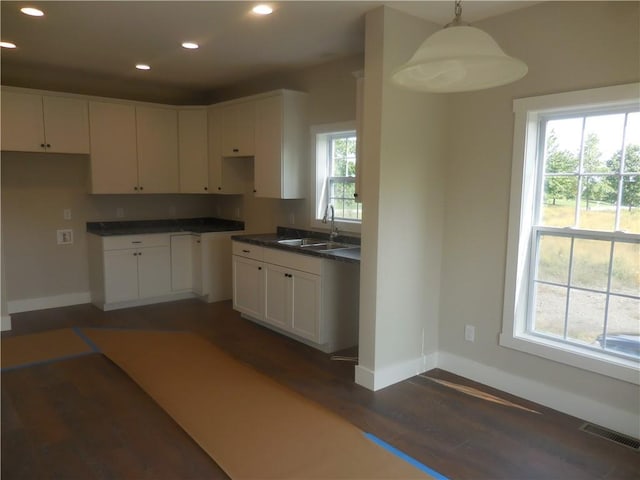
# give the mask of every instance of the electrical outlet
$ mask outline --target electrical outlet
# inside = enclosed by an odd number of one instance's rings
[[[175,216],[176,214],[176,207],[174,205],[170,205],[169,210],[169,215],[171,216]]]
[[[465,325],[465,340],[470,342],[474,342],[475,340],[475,327],[471,325]]]
[[[241,217],[241,212],[239,207],[238,206],[235,210],[235,217],[236,219],[240,219]]]
[[[216,205],[216,216],[219,217],[220,217],[222,213],[221,208],[221,206],[220,205]]]
[[[119,218],[123,218],[124,216],[124,209],[122,207],[118,207],[116,210],[116,217]]]
[[[295,215],[294,213],[290,213],[289,216],[289,224],[291,225],[295,225]]]
[[[71,229],[60,229],[62,230],[57,230],[56,235],[57,233],[57,244],[60,245],[64,245],[73,244],[73,230]]]
[[[63,216],[64,220],[71,220],[72,216],[71,215],[71,209],[64,209],[63,212]]]

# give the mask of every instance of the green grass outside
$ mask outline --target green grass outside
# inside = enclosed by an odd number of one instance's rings
[[[571,286],[606,291],[609,266],[609,258],[611,245],[609,241],[575,239]],[[588,343],[593,343],[602,330],[606,306],[606,294],[572,290],[568,314],[568,337]],[[612,272],[611,293],[640,296],[640,244],[615,242]],[[569,277],[569,267],[571,240],[564,237],[544,236],[541,241],[537,279],[566,285]],[[536,312],[536,331],[563,336],[566,304],[566,288],[539,285],[537,293]],[[640,332],[640,301],[612,295],[609,299],[608,314],[609,332]],[[591,210],[581,212],[580,227],[596,230],[612,230],[615,219],[615,210],[594,204]],[[574,205],[567,201],[558,202],[554,205],[545,205],[543,211],[544,224],[559,227],[574,225]],[[621,213],[621,228],[640,233],[640,209],[636,208]]]

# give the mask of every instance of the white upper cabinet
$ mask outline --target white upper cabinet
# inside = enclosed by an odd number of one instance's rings
[[[291,199],[304,198],[305,194],[307,168],[309,154],[307,147],[308,127],[306,109],[306,94],[293,91],[283,90],[274,95],[256,101],[255,146],[255,197]]]
[[[177,112],[174,108],[151,107],[142,107],[136,106],[136,116],[139,189],[142,193],[179,193],[178,134],[178,121]]]
[[[179,193],[178,139],[177,111],[173,108],[151,107],[141,107],[123,103],[95,102],[91,101],[89,106],[91,150],[91,193],[115,194],[122,193]]]
[[[248,164],[246,159],[234,157],[223,157],[222,150],[223,128],[223,121],[225,112],[225,108],[213,106],[208,108],[208,129],[209,151],[209,184],[211,193],[226,194],[240,194],[244,193],[246,181]]]
[[[136,132],[135,107],[131,105],[115,103],[95,102],[90,102],[89,107],[90,116],[91,166],[91,193],[101,194],[134,193],[138,192],[138,182]]]
[[[16,92],[3,89],[1,102],[2,126],[2,150],[14,151],[62,153],[78,153],[85,154],[89,153],[88,101],[82,99]]]
[[[221,133],[222,137],[221,152],[223,157],[242,157],[253,156],[255,152],[255,103],[252,101],[245,101],[221,107]]]
[[[178,132],[179,152],[180,186],[180,193],[205,193],[209,192],[208,169],[208,142],[207,111],[204,107],[195,109],[182,109],[178,111]]]

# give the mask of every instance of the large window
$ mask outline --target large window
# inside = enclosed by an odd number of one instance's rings
[[[357,189],[357,138],[354,125],[350,123],[318,126],[313,129],[312,136],[314,146],[315,170],[314,184],[315,200],[313,207],[313,222],[318,228],[329,206],[333,207],[335,221],[339,225],[341,230],[350,231],[358,231],[362,218],[362,205],[359,201]]]
[[[507,280],[514,283],[506,286],[504,327],[500,343],[551,358],[625,379],[636,377],[640,352],[640,114],[636,88],[617,87],[516,101],[517,123],[515,149],[512,200],[520,208],[511,212],[510,250]]]

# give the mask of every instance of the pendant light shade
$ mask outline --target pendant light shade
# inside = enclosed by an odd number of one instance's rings
[[[490,35],[477,28],[460,24],[460,16],[459,3],[456,3],[456,20],[446,27],[426,39],[409,61],[394,72],[391,80],[399,86],[419,91],[441,93],[471,91],[495,87],[513,82],[523,77],[528,71],[526,64],[520,60],[506,55]]]

